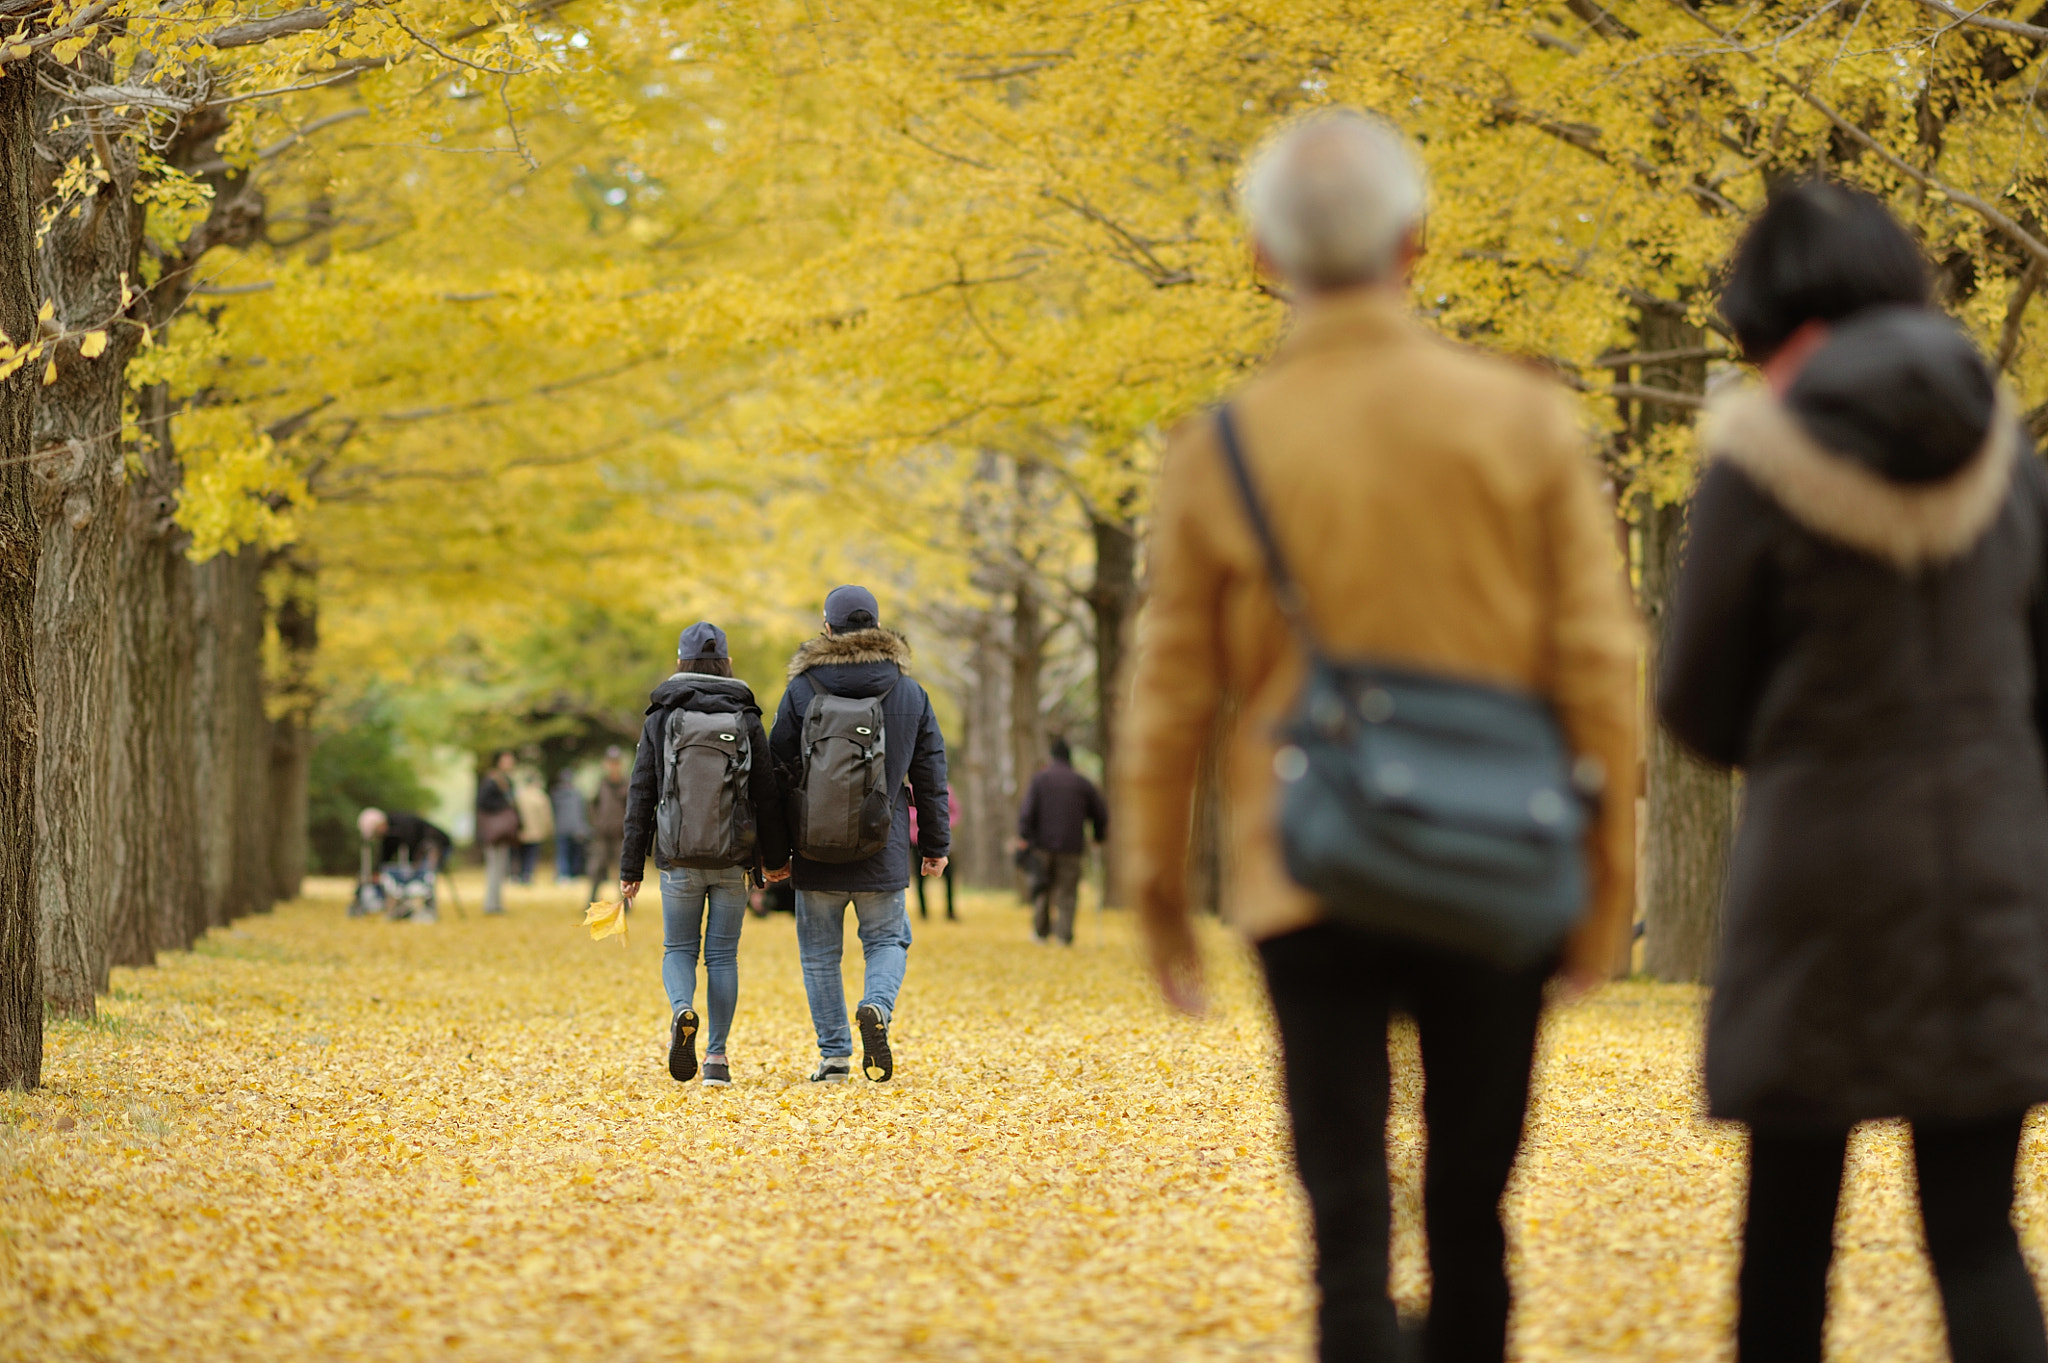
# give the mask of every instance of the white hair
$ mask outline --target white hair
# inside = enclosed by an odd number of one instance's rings
[[[1290,285],[1312,292],[1380,282],[1396,269],[1401,245],[1424,218],[1426,189],[1423,171],[1408,139],[1385,120],[1352,108],[1325,108],[1286,123],[1267,136],[1249,159],[1241,180],[1241,201],[1251,234]]]

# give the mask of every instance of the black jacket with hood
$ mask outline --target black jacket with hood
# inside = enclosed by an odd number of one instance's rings
[[[756,816],[757,845],[761,867],[777,870],[788,861],[789,845],[782,798],[760,712],[750,687],[738,679],[698,673],[676,673],[663,682],[651,695],[630,779],[619,874],[624,882],[640,882],[654,835],[667,716],[676,708],[704,712],[737,712],[744,716],[752,757],[749,794]]]
[[[1780,399],[1755,391],[1712,404],[1702,443],[1713,460],[1694,495],[1689,545],[1659,663],[1659,711],[1673,734],[1709,761],[1746,768],[1744,813],[1729,867],[1723,942],[1708,1019],[1706,1078],[1712,1114],[1775,1129],[1838,1129],[1863,1119],[1974,1120],[2048,1101],[2048,636],[2048,471],[2029,453],[2012,404],[1965,336],[1933,312],[1888,307],[1840,323]]]
[[[915,799],[919,826],[919,856],[929,859],[950,855],[950,821],[945,744],[928,696],[907,671],[912,655],[907,641],[892,631],[878,628],[810,638],[795,654],[789,666],[789,680],[775,719],[771,744],[782,789],[795,792],[801,773],[802,726],[805,711],[817,690],[848,698],[884,697],[886,780],[897,793],[888,848],[864,861],[828,864],[795,857],[793,877],[797,889],[854,893],[904,890],[914,873],[909,836],[909,807]]]

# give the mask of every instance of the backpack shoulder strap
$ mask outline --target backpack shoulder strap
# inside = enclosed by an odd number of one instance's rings
[[[1244,456],[1231,406],[1225,403],[1216,410],[1216,423],[1226,466],[1230,472],[1251,529],[1260,546],[1279,608],[1293,630],[1312,655],[1319,651],[1307,614],[1305,599],[1298,583],[1289,571],[1285,558],[1258,495]]]

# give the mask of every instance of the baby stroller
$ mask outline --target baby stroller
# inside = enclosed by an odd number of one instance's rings
[[[437,876],[431,867],[415,867],[405,858],[386,864],[379,872],[372,873],[372,852],[367,842],[362,850],[358,883],[348,911],[351,918],[382,914],[394,921],[437,922]]]
[[[392,921],[437,922],[436,876],[432,868],[414,867],[402,861],[386,864],[379,876],[379,882],[386,904],[385,912]]]

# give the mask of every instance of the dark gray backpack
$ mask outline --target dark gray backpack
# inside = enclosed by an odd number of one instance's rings
[[[745,714],[677,709],[669,712],[664,729],[660,796],[656,814],[655,860],[660,869],[715,869],[752,865],[756,857],[756,815],[748,793],[753,758]]]
[[[819,863],[845,863],[867,859],[884,851],[890,841],[894,802],[887,784],[884,697],[850,698],[815,690],[804,714],[799,779],[792,799],[798,855]]]

